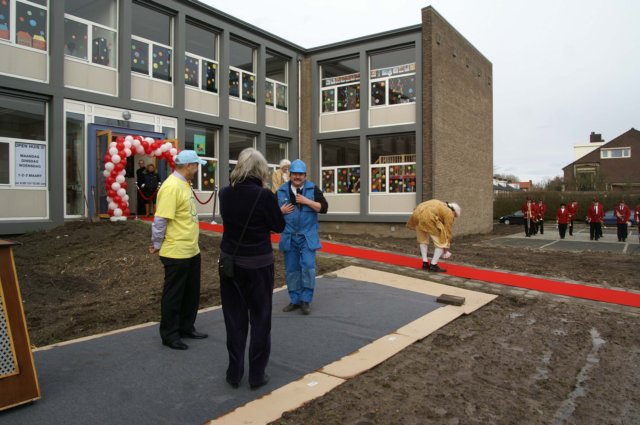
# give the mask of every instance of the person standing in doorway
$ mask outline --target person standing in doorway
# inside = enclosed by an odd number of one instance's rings
[[[587,220],[590,226],[590,240],[598,240],[602,235],[602,223],[604,219],[604,214],[603,207],[598,201],[597,197],[593,199],[593,203],[589,208],[587,214]]]
[[[273,172],[272,176],[271,187],[271,191],[275,194],[280,186],[285,183],[289,181],[289,171],[291,163],[288,159],[282,159],[279,165],[279,169]]]
[[[618,242],[625,242],[628,235],[628,223],[631,216],[631,212],[629,208],[626,204],[622,198],[619,204],[614,210],[614,215],[616,216],[617,232]]]
[[[142,190],[144,195],[146,199],[144,200],[145,206],[145,216],[148,217],[154,214],[155,210],[156,200],[156,192],[160,183],[159,175],[156,173],[154,164],[150,163],[147,166],[146,172],[144,174],[144,182],[142,185]]]
[[[189,347],[180,338],[202,339],[207,338],[207,334],[196,331],[195,324],[199,305],[201,260],[199,245],[199,228],[197,210],[190,183],[195,178],[199,165],[206,165],[206,161],[200,159],[194,150],[183,150],[175,158],[176,169],[165,181],[158,193],[158,202],[156,214],[152,226],[152,244],[149,248],[149,253],[158,253],[165,270],[164,285],[161,302],[160,336],[164,345],[177,350],[185,350]]]
[[[561,239],[565,238],[567,227],[570,220],[570,216],[569,209],[567,208],[565,203],[562,203],[556,214],[556,222],[557,220],[559,234]]]
[[[138,168],[136,172],[137,195],[137,206],[136,210],[138,215],[142,215],[145,214],[145,202],[141,195],[142,187],[144,183],[144,175],[146,172],[146,166],[144,160],[138,160]]]
[[[568,207],[569,212],[570,216],[569,229],[569,235],[573,237],[573,227],[574,221],[577,217],[579,211],[579,207],[578,202],[574,199],[570,204]]]
[[[461,215],[461,208],[457,203],[434,200],[430,200],[421,203],[414,210],[406,225],[410,229],[415,230],[421,253],[423,262],[422,268],[431,272],[446,272],[446,270],[439,267],[438,264],[440,258],[448,258],[451,256],[450,247],[453,235],[453,221]],[[434,254],[429,265],[428,254],[428,244],[430,238],[435,246]]]
[[[321,190],[313,183],[306,180],[307,172],[306,164],[301,159],[296,159],[290,166],[290,181],[280,186],[276,193],[279,205],[285,212],[290,211],[285,215],[286,227],[280,238],[279,249],[284,252],[285,268],[285,278],[291,303],[283,308],[284,313],[299,309],[306,315],[310,314],[310,304],[312,300],[315,286],[315,251],[321,248],[318,232],[318,213],[325,214],[328,210],[328,204]],[[290,204],[294,208],[287,208]]]

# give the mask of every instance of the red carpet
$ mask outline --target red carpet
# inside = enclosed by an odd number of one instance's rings
[[[520,275],[496,271],[478,269],[460,265],[446,264],[447,275],[534,290],[543,292],[636,307],[640,307],[640,294],[623,291],[570,283],[541,278]],[[372,250],[323,241],[323,252],[401,266],[421,269],[422,263],[420,258]],[[201,222],[199,227],[204,230],[219,232],[223,231],[223,225],[214,225]],[[279,241],[279,235],[273,234],[271,240],[275,243]]]

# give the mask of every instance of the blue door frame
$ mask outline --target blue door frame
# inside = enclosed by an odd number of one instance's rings
[[[97,152],[98,147],[97,132],[111,131],[112,137],[131,135],[132,136],[150,137],[156,139],[164,139],[167,137],[162,133],[151,132],[112,126],[93,124],[89,124],[88,127],[87,173],[89,185],[89,190],[87,194],[89,207],[89,216],[94,217],[100,213],[96,211],[96,207],[98,201],[96,198],[100,196],[100,188],[104,188],[104,176],[102,172],[103,163],[102,158],[106,154],[108,143],[101,147],[102,152]],[[159,164],[157,168],[161,182],[166,176],[166,167]],[[101,205],[106,208],[106,196],[99,200]]]

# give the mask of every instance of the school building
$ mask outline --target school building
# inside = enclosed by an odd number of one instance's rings
[[[464,214],[455,224],[458,235],[492,230],[492,117],[492,63],[430,6],[416,12],[417,25],[314,48],[301,47],[199,2],[187,0],[5,0],[0,3],[0,157],[0,234],[15,234],[56,226],[67,220],[104,216],[107,210],[103,159],[114,139],[128,135],[170,141],[177,149],[195,149],[209,164],[201,167],[193,186],[202,216],[212,215],[214,188],[225,186],[239,152],[248,146],[261,150],[274,170],[282,158],[305,160],[309,169],[308,178],[323,190],[331,208],[323,221],[370,223],[404,223],[417,203],[433,198],[459,202]],[[126,159],[125,185],[131,211],[135,211],[136,193],[135,186],[137,161],[155,162],[162,178],[169,171],[164,160],[140,151]]]

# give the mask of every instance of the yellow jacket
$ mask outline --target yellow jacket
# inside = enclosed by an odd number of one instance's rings
[[[279,169],[272,174],[272,179],[271,190],[274,194],[276,193],[278,188],[285,182],[282,171]]]
[[[439,240],[441,244],[448,248],[451,242],[453,233],[453,225],[455,217],[454,211],[449,208],[446,203],[438,200],[429,200],[418,205],[414,210],[406,225],[409,228],[413,230],[418,229],[430,235],[436,236]]]

